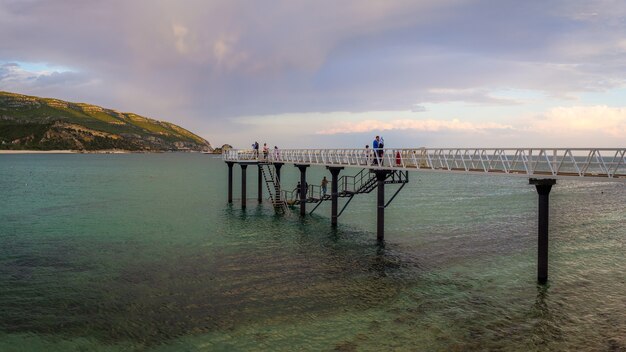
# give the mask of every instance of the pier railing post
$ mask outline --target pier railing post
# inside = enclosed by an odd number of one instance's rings
[[[226,162],[226,163],[228,166],[228,204],[232,204],[232,188],[233,168],[234,162]]]
[[[389,170],[376,170],[375,173],[377,180],[377,187],[378,191],[377,198],[377,239],[380,243],[384,240],[384,226],[385,204],[385,188],[384,190],[385,183]]]
[[[242,180],[241,199],[241,204],[242,208],[246,208],[246,176],[247,164],[240,164],[242,172]]]
[[[549,231],[549,196],[552,186],[557,183],[555,179],[530,179],[528,184],[535,185],[538,195],[538,256],[537,279],[540,284],[546,284],[548,277],[548,249],[549,239],[548,235]]]
[[[308,187],[306,180],[306,169],[311,165],[305,164],[298,164],[294,165],[300,170],[300,207],[300,215],[305,217],[306,213],[306,203]]]
[[[262,186],[263,181],[262,176],[262,166],[259,162],[258,167],[258,194],[257,198],[259,203],[262,203],[262,199],[263,195]]]
[[[331,181],[331,226],[336,227],[338,223],[338,177],[339,173],[344,167],[327,167],[330,172],[332,176]]]

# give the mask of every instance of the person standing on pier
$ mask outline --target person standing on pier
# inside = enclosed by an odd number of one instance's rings
[[[327,187],[328,181],[326,177],[327,176],[324,176],[321,182],[321,188],[323,197],[324,196],[327,194]]]
[[[259,155],[259,143],[256,141],[255,141],[252,146],[254,151],[254,155],[257,159]]]
[[[265,144],[264,142],[263,151],[264,159],[267,159],[268,155],[269,149],[266,142]]]
[[[280,160],[279,156],[280,156],[278,147],[275,144],[274,149],[274,159],[276,160]]]
[[[378,136],[376,136],[373,142],[372,148],[374,153],[375,158],[373,163],[371,164],[374,165],[378,165],[379,163],[379,158],[378,160],[379,152],[379,147],[380,137]]]
[[[384,140],[382,136],[381,135],[378,145],[378,152],[379,162],[381,166],[382,166],[384,159]]]

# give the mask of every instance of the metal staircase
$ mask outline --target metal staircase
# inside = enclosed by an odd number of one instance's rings
[[[349,198],[342,210],[342,212],[355,195],[370,193],[378,187],[376,175],[369,169],[363,169],[354,176],[343,176],[338,179],[338,198]],[[312,214],[321,203],[331,199],[331,193],[322,194],[321,186],[317,185],[309,185],[307,192],[306,203],[319,203],[311,212]],[[394,170],[389,172],[385,180],[385,184],[402,184],[401,188],[394,194],[393,198],[405,184],[409,182],[408,175],[408,171]],[[282,191],[282,197],[288,205],[292,206],[300,204],[299,190],[297,188],[292,191]]]
[[[269,195],[270,200],[273,206],[277,212],[285,213],[287,209],[287,204],[284,199],[281,195],[282,194],[279,180],[276,176],[271,163],[265,162],[260,162],[258,165],[261,170],[263,178],[267,188]]]

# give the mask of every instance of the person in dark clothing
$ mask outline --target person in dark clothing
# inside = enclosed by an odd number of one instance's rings
[[[321,186],[322,194],[325,196],[327,192],[327,189],[328,181],[326,177],[327,176],[324,176],[321,182]]]
[[[259,155],[259,145],[257,141],[256,140],[253,144],[253,146],[255,157],[258,157]]]
[[[295,187],[294,192],[296,192],[297,196],[297,198],[300,198],[301,187],[301,183],[299,182],[298,181],[296,188]],[[304,188],[305,186],[305,194],[308,194],[308,183],[305,183]]]
[[[380,165],[384,164],[383,163],[384,157],[384,140],[382,136],[381,135],[378,145],[378,158],[379,156]]]

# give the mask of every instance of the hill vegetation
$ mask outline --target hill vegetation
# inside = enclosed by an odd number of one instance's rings
[[[30,96],[0,91],[0,149],[25,150],[75,150],[92,151],[113,149],[135,151],[213,151],[209,142],[185,129],[171,123],[152,119],[132,113],[125,113],[88,104],[67,102],[62,100]]]

